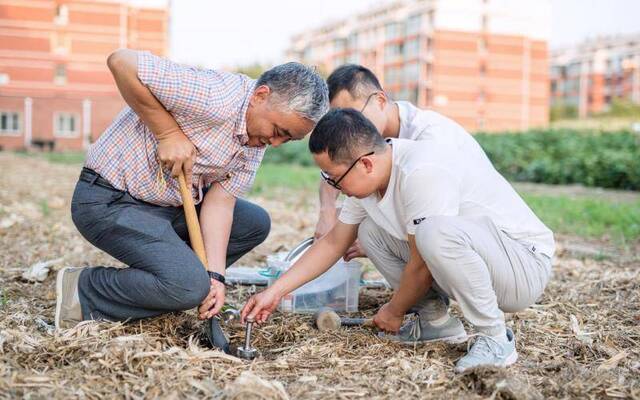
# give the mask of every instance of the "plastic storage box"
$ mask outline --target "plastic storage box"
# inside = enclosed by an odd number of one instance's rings
[[[278,309],[283,312],[300,313],[313,313],[326,306],[337,312],[357,312],[361,270],[361,264],[356,261],[345,262],[342,258],[326,272],[314,280],[297,289],[283,298]],[[267,262],[268,267],[264,274],[269,277],[269,286],[292,265],[292,261],[284,261],[284,256],[281,254],[268,257]]]

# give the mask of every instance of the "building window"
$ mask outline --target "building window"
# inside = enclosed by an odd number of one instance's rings
[[[426,68],[426,79],[428,80],[432,80],[433,78],[433,66],[431,63],[427,63]]]
[[[404,28],[403,24],[398,23],[394,22],[395,23],[390,23],[386,25],[386,40],[390,40],[404,36]]]
[[[477,99],[478,103],[484,103],[486,100],[486,94],[484,89],[480,89],[478,93],[478,95]]]
[[[416,86],[416,88],[409,90],[409,101],[416,105],[418,104],[418,98],[419,92],[418,94],[418,89]]]
[[[58,5],[56,8],[56,15],[54,20],[55,24],[60,25],[68,25],[69,13],[68,7],[69,6],[61,4],[63,5]]]
[[[345,39],[335,39],[334,42],[334,51],[337,52],[342,52],[346,50],[347,44],[347,40]]]
[[[348,46],[350,50],[357,50],[358,48],[358,35],[357,33],[353,33],[349,35],[348,40]]]
[[[480,76],[482,77],[486,76],[486,64],[484,63],[480,63],[479,72],[480,72]]]
[[[405,69],[404,78],[406,79],[407,83],[416,83],[419,81],[420,77],[420,65],[416,62],[411,62],[406,64],[405,65]]]
[[[0,134],[10,136],[16,136],[20,134],[20,115],[18,112],[6,111],[0,111]]]
[[[483,31],[487,31],[489,27],[489,19],[487,15],[483,13],[481,21],[482,29]]]
[[[347,57],[343,56],[339,56],[334,58],[334,64],[336,67],[344,65],[347,61]]]
[[[57,64],[55,68],[54,77],[54,83],[59,85],[63,85],[66,84],[67,80],[67,74],[66,65],[62,64]]]
[[[399,60],[402,58],[404,51],[404,45],[402,44],[392,44],[385,46],[385,61],[388,62],[394,62]]]
[[[408,36],[410,35],[419,34],[421,29],[421,15],[412,15],[414,16],[410,16],[407,20],[406,29],[406,35]]]
[[[390,66],[385,68],[385,72],[384,81],[385,85],[394,85],[400,83],[402,79],[402,76],[401,67],[394,66]]]
[[[479,39],[478,37],[478,49],[481,54],[485,54],[487,51],[487,42],[485,38],[484,37],[480,37]]]
[[[64,138],[72,138],[79,136],[78,126],[79,128],[79,118],[77,114],[65,112],[58,112],[54,114],[54,136]]]
[[[69,35],[65,33],[59,32],[53,32],[51,35],[51,43],[52,51],[57,54],[69,54],[71,47],[71,43]]]
[[[420,42],[418,38],[413,38],[415,39],[408,40],[405,45],[404,48],[405,54],[408,59],[414,58],[418,57],[420,49]]]

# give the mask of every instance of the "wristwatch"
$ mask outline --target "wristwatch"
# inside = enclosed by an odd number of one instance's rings
[[[210,278],[220,282],[223,284],[226,284],[226,280],[224,276],[224,275],[221,274],[213,271],[208,271],[208,274]]]

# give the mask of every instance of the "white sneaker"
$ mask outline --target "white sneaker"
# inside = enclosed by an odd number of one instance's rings
[[[514,364],[518,357],[515,346],[515,338],[511,329],[506,328],[507,341],[500,341],[485,335],[479,335],[473,344],[469,346],[468,353],[456,362],[455,371],[459,373],[466,371],[468,369],[483,366],[505,367]]]

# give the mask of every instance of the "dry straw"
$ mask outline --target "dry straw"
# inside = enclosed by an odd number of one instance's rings
[[[276,314],[269,323],[256,329],[255,345],[263,354],[252,362],[245,362],[201,346],[201,326],[191,311],[128,324],[87,322],[65,333],[52,333],[44,321],[52,320],[55,302],[53,273],[43,283],[26,281],[20,275],[33,263],[64,257],[51,269],[56,270],[65,265],[117,265],[116,261],[91,247],[76,232],[69,219],[68,207],[79,166],[50,165],[41,160],[0,153],[0,227],[5,218],[11,226],[0,229],[0,398],[128,398],[135,399],[174,398],[284,399],[309,398],[504,398],[527,399],[558,398],[640,398],[640,269],[637,259],[614,256],[604,260],[578,256],[561,248],[552,281],[540,303],[523,312],[508,316],[518,340],[519,362],[508,370],[482,370],[455,376],[451,367],[465,351],[465,344],[454,346],[435,344],[405,347],[385,341],[367,329],[353,328],[335,332],[321,333],[312,328],[311,317]],[[291,246],[312,232],[315,215],[313,192],[306,197],[288,196],[288,200],[258,199],[272,214],[274,230],[267,242],[242,261],[246,264],[263,263],[265,255]],[[361,295],[362,316],[371,316],[391,293],[378,290],[364,290]],[[230,291],[230,299],[239,304],[249,295],[247,288]],[[239,343],[244,329],[237,324],[227,329],[233,341]],[[53,199],[57,207],[44,207],[42,203]],[[560,238],[560,243],[569,244],[568,238]]]

